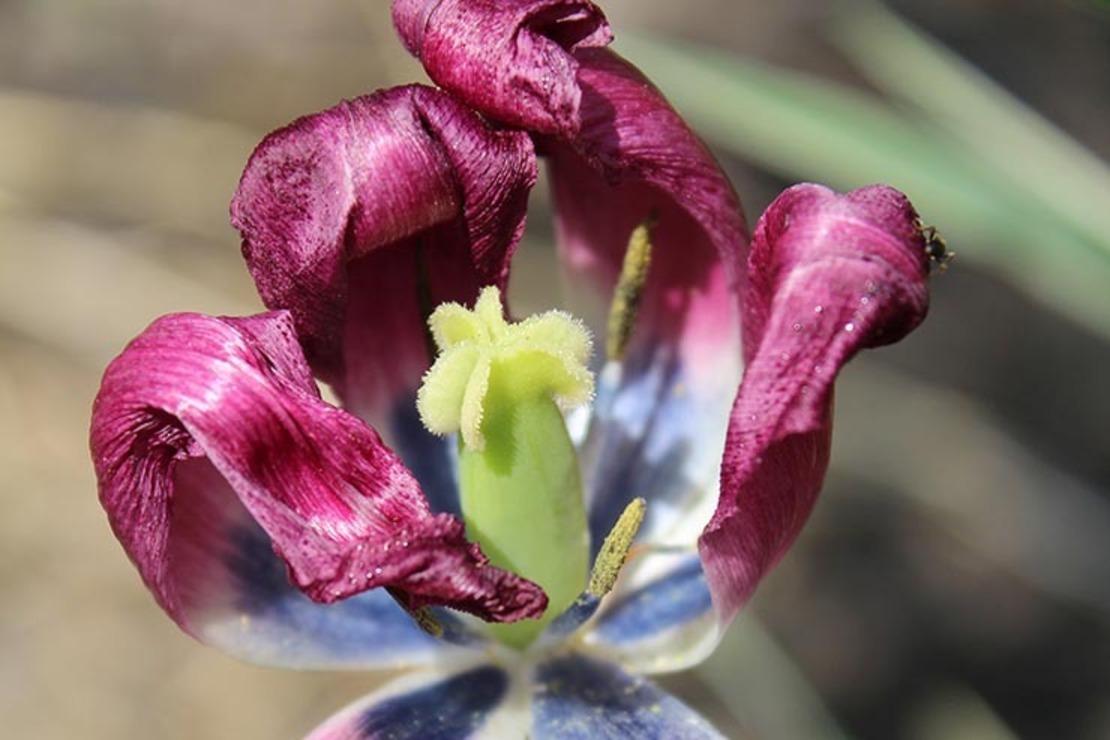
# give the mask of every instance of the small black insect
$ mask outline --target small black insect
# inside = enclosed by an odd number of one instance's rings
[[[938,232],[934,226],[926,226],[918,219],[916,225],[925,242],[925,252],[929,262],[929,270],[931,275],[943,274],[957,255],[948,249],[946,241]]]

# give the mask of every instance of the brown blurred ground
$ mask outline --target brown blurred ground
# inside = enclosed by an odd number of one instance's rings
[[[0,722],[6,738],[294,738],[374,684],[371,676],[287,673],[240,665],[184,637],[156,608],[105,525],[86,452],[88,410],[105,363],[155,316],[177,310],[240,314],[259,308],[226,217],[227,202],[250,149],[266,130],[369,89],[423,78],[393,37],[384,1],[328,0],[300,3],[145,0],[0,1],[0,472]],[[840,395],[836,468],[809,533],[753,605],[854,737],[1110,737],[1107,543],[1106,347],[989,277],[958,269],[939,287],[930,324],[906,346],[854,365]],[[901,3],[1100,152],[1108,151],[1105,90],[1105,22],[1064,6],[1032,3]],[[776,61],[846,79],[852,74],[818,38],[824,3],[682,2],[608,2],[613,24],[700,38]],[[713,712],[726,730],[774,737],[754,705],[772,672],[738,645],[723,652],[701,672],[667,685]],[[540,225],[513,290],[525,304],[543,305],[549,251]],[[733,162],[752,217],[781,183]],[[777,693],[780,713],[799,712],[801,699]]]

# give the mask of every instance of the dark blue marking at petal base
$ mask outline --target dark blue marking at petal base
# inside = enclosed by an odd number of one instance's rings
[[[440,437],[432,434],[423,426],[416,408],[415,393],[405,396],[394,406],[390,419],[391,442],[394,450],[417,479],[434,511],[461,516],[456,475],[457,465],[454,453],[455,441],[453,437]]]
[[[433,653],[442,648],[442,644],[422,631],[384,589],[375,589],[330,605],[317,604],[305,596],[290,583],[285,566],[274,553],[268,538],[260,528],[252,524],[236,526],[230,534],[229,556],[225,564],[231,577],[232,607],[246,618],[243,627],[234,633],[234,642],[220,647],[247,660],[256,659],[272,664],[308,667],[386,665]]]
[[[624,509],[633,498],[641,497],[646,500],[648,521],[661,510],[655,504],[666,500],[680,507],[685,498],[703,493],[692,481],[688,470],[694,457],[694,440],[705,422],[690,392],[676,393],[675,388],[684,382],[680,360],[673,349],[660,343],[646,343],[649,349],[642,349],[624,360],[622,378],[618,388],[606,387],[602,377],[595,406],[593,425],[584,445],[583,456],[588,461],[585,479],[589,497],[588,519],[594,556]]]
[[[497,707],[507,692],[510,680],[505,672],[493,666],[484,666],[454,676],[443,682],[402,695],[391,697],[364,711],[357,721],[359,737],[370,739],[387,738],[391,740],[451,740],[468,737],[480,728],[491,711]]]
[[[644,678],[628,675],[612,664],[579,655],[559,657],[538,667],[533,706],[533,737],[537,740],[577,740],[644,738],[674,740],[722,737],[705,719]]]
[[[602,615],[592,634],[604,642],[615,645],[634,642],[653,636],[697,618],[712,608],[712,601],[699,558],[691,555],[688,560],[663,577],[631,593],[615,603]]]

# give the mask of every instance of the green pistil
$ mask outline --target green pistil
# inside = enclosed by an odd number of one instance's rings
[[[535,638],[550,619],[562,612],[585,589],[588,566],[588,535],[578,463],[561,411],[590,400],[594,381],[586,366],[592,346],[587,330],[571,316],[554,310],[513,324],[504,321],[498,289],[484,288],[472,312],[457,304],[442,304],[428,320],[440,354],[418,394],[417,406],[425,426],[436,434],[460,433],[459,468],[461,508],[471,538],[478,542],[493,564],[526,577],[544,587],[550,606],[541,619],[492,626],[495,636],[505,644],[523,648]]]

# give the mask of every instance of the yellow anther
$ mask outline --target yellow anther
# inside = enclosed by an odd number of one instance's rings
[[[409,613],[421,630],[435,638],[442,638],[444,631],[443,627],[439,622],[427,608],[421,608]]]
[[[653,212],[631,232],[618,281],[615,288],[608,318],[607,330],[606,355],[609,360],[621,360],[633,333],[651,260],[652,246],[652,231],[658,218]]]
[[[646,501],[641,498],[636,498],[625,508],[614,527],[607,536],[595,560],[587,591],[596,597],[603,597],[612,589],[626,560],[633,541],[643,521],[646,510]]]

